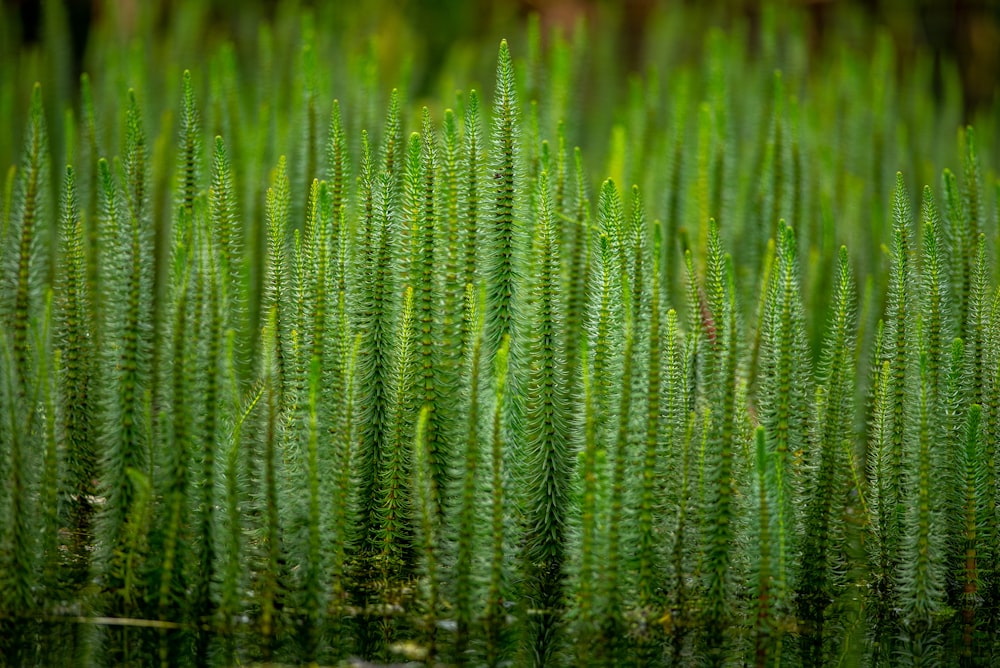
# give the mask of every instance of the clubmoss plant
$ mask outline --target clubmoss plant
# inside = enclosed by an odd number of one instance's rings
[[[527,657],[533,665],[547,665],[555,651],[564,598],[566,543],[572,463],[567,436],[567,400],[563,365],[558,356],[561,340],[561,296],[559,290],[560,269],[549,195],[548,173],[544,171],[539,176],[539,214],[536,222],[533,252],[538,269],[532,288],[533,314],[537,327],[530,343],[531,373],[526,385],[528,410],[525,419],[529,478],[524,481],[524,510],[525,524],[521,558],[524,571],[524,590],[530,614],[526,638]]]
[[[841,247],[836,271],[835,292],[827,336],[817,378],[815,426],[816,453],[810,470],[805,472],[804,515],[799,569],[810,576],[798,583],[796,593],[799,623],[812,625],[801,655],[808,665],[821,665],[824,661],[824,626],[830,617],[829,608],[841,595],[845,586],[846,534],[839,521],[846,508],[845,494],[851,465],[843,459],[852,456],[848,435],[853,428],[855,371],[856,296],[853,276],[846,247]]]
[[[10,129],[0,140],[0,664],[25,665],[455,664],[460,665],[993,665],[1000,650],[1000,475],[1000,292],[997,287],[997,103],[967,98],[949,55],[894,48],[896,24],[877,26],[846,3],[823,13],[826,40],[806,37],[814,15],[796,7],[767,7],[733,23],[692,2],[657,11],[604,5],[571,21],[493,13],[473,31],[460,13],[390,12],[377,34],[366,33],[368,7],[246,6],[232,26],[206,4],[150,2],[90,17],[87,49],[74,61],[62,3],[43,2],[42,31],[32,36],[24,3],[0,3],[0,115]],[[479,33],[511,37],[484,50]]]
[[[498,58],[493,133],[493,156],[492,211],[490,215],[488,254],[483,257],[484,277],[487,285],[486,320],[488,351],[487,359],[492,359],[504,336],[511,335],[516,300],[515,287],[521,283],[515,260],[515,197],[519,183],[516,168],[519,158],[517,154],[519,117],[517,95],[514,84],[514,74],[510,52],[506,39],[501,44]]]

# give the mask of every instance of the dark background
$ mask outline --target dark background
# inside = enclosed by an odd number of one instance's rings
[[[977,109],[988,108],[996,96],[1000,74],[1000,0],[787,0],[777,5],[802,7],[808,16],[809,44],[816,51],[841,38],[841,14],[861,11],[866,21],[886,27],[892,36],[901,68],[921,49],[932,52],[937,67],[944,58],[957,64],[964,93],[966,117],[971,117]],[[636,67],[643,54],[646,22],[653,12],[668,11],[675,5],[697,5],[723,27],[737,20],[746,21],[751,30],[751,44],[765,3],[759,0],[537,0],[358,0],[353,2],[336,1],[336,11],[369,13],[375,25],[384,14],[400,14],[423,36],[428,80],[443,66],[449,48],[457,42],[477,40],[497,21],[522,21],[533,12],[539,15],[544,26],[571,27],[580,16],[596,15],[601,5],[616,4],[623,9],[623,18],[618,28],[623,34],[619,42],[624,60]],[[20,21],[20,38],[29,44],[39,39],[43,1],[62,2],[66,9],[73,40],[74,64],[80,70],[91,23],[112,1],[124,17],[138,3],[158,2],[158,13],[165,18],[177,3],[169,0],[0,0]],[[281,0],[200,0],[211,7],[214,19],[223,26],[239,14],[243,21],[268,18]]]

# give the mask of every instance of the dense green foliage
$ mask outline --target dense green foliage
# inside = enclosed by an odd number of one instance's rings
[[[706,17],[693,8],[655,18],[641,72],[630,73],[615,59],[615,40],[581,21],[570,35],[544,30],[536,16],[506,40],[453,51],[439,82],[406,55],[408,32],[396,46],[357,35],[343,15],[286,4],[253,34],[197,41],[212,17],[195,2],[162,21],[152,10],[96,23],[79,88],[70,84],[61,3],[47,2],[42,50],[0,41],[0,117],[13,131],[0,135],[0,162],[11,165],[0,193],[0,660],[3,665],[220,665],[415,661],[430,665],[993,665],[1000,660],[1000,202],[998,109],[964,121],[952,66],[918,54],[903,64],[883,34],[859,24],[855,42],[808,49],[798,12],[765,10],[758,28],[710,29],[694,55],[670,47]]]

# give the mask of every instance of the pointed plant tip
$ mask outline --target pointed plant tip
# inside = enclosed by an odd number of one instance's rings
[[[36,112],[42,112],[42,100],[41,83],[36,82],[33,88],[31,104],[32,114],[32,119],[34,119]]]
[[[784,229],[783,234],[784,243],[789,250],[795,250],[797,241],[794,228],[790,225],[786,225]]]

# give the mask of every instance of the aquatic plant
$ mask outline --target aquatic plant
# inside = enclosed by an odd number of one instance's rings
[[[262,661],[316,665],[410,660],[432,665],[898,665],[989,665],[1000,654],[1000,294],[995,277],[1000,225],[996,107],[966,117],[951,64],[895,52],[882,29],[859,23],[857,43],[807,48],[799,10],[763,8],[759,22],[685,35],[710,15],[688,6],[650,20],[647,52],[626,65],[604,16],[563,33],[539,18],[497,25],[511,40],[454,46],[437,65],[420,55],[426,31],[393,28],[392,43],[354,33],[364,9],[337,11],[282,2],[266,20],[248,8],[249,31],[224,28],[202,3],[180,3],[173,14],[141,2],[126,40],[110,14],[95,20],[79,83],[61,47],[68,21],[60,2],[46,2],[42,48],[0,39],[0,115],[14,130],[0,138],[0,161],[8,164],[0,201],[0,661],[7,665],[231,665]],[[0,4],[0,36],[14,36],[13,9]]]

